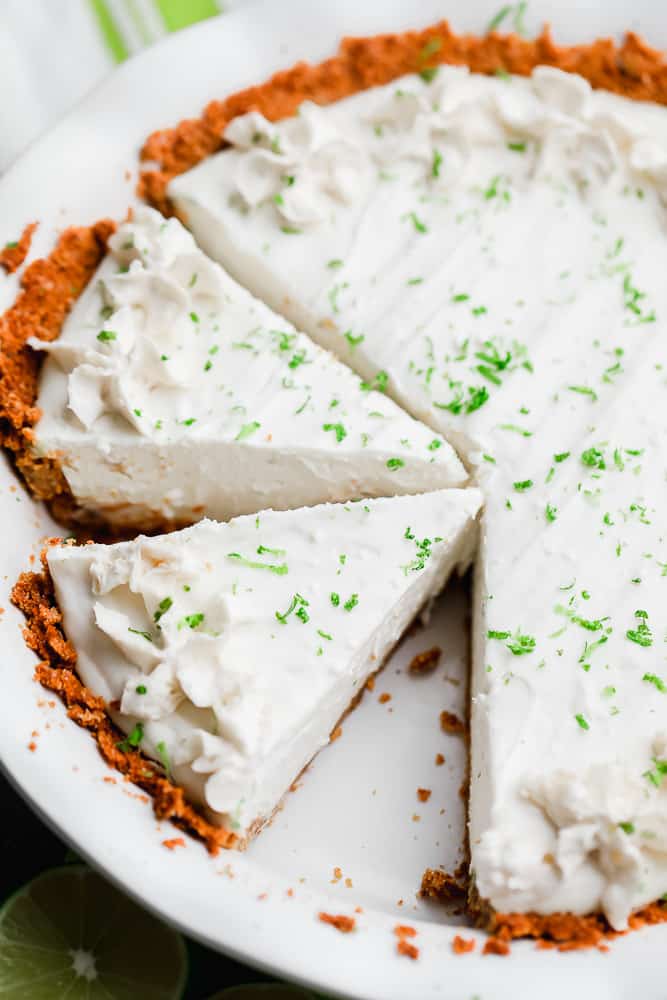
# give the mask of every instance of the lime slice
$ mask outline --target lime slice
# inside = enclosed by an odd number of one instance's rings
[[[187,960],[184,942],[180,935],[143,910],[84,865],[69,865],[42,874],[10,898],[0,910],[0,997],[46,1000],[63,997],[73,1000],[174,1000],[182,995],[187,974]]]
[[[211,1000],[315,1000],[315,994],[302,988],[283,984],[271,983],[259,983],[231,987],[223,990],[208,999]]]

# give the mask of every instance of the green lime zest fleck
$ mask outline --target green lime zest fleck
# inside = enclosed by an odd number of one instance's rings
[[[365,340],[365,334],[354,335],[350,329],[344,333],[344,336],[351,348],[353,349]]]
[[[648,622],[648,613],[644,610],[635,610],[635,616],[638,620],[637,628],[626,630],[626,637],[638,645],[645,648],[651,646],[653,642],[653,637]]]
[[[165,614],[169,611],[173,604],[173,599],[168,596],[161,600],[153,616],[154,622],[158,623],[163,616]]]
[[[159,741],[156,745],[156,749],[168,780],[171,781],[172,779],[171,769],[169,756],[166,745],[164,741]]]
[[[372,391],[386,392],[389,380],[389,374],[384,370],[379,370],[371,381],[362,381],[360,384],[360,389],[365,392]]]
[[[308,621],[308,615],[305,609],[310,603],[301,595],[295,592],[287,609],[284,613],[276,611],[275,614],[276,619],[283,625],[287,625],[287,619],[297,610],[297,615],[304,624]]]
[[[342,423],[328,423],[322,425],[325,432],[334,431],[337,443],[341,443],[347,435],[345,428]]]
[[[568,386],[568,390],[575,393],[589,397],[592,402],[596,402],[598,399],[597,393],[590,387],[578,385]]]
[[[652,760],[654,766],[652,770],[648,770],[644,772],[643,777],[647,778],[655,787],[660,788],[664,777],[667,776],[667,760],[653,757]]]
[[[237,441],[243,441],[252,435],[260,428],[261,424],[257,421],[252,421],[243,425],[239,431],[235,439]]]
[[[257,554],[261,555],[264,554],[269,554],[281,557],[286,555],[286,550],[282,549],[266,547],[266,546],[260,544],[257,549]]]
[[[236,552],[226,554],[226,558],[233,560],[247,568],[266,570],[280,576],[288,574],[288,567],[286,563],[278,564],[273,564],[258,562],[247,558]]]
[[[177,626],[179,630],[186,626],[194,630],[204,621],[205,617],[204,613],[192,613],[194,614],[187,615],[179,621]]]
[[[500,8],[498,12],[494,16],[487,25],[486,32],[488,34],[496,30],[508,16],[512,9],[512,4],[507,4]]]
[[[147,631],[142,630],[128,627],[128,632],[139,635],[151,643],[154,642],[153,636]]]
[[[420,220],[416,213],[417,212],[412,211],[405,217],[411,220],[415,230],[421,234],[424,234],[428,232],[428,227],[424,222]]]
[[[143,732],[143,723],[137,722],[132,730],[125,740],[120,741],[115,745],[124,752],[139,748],[142,741],[144,733]]]

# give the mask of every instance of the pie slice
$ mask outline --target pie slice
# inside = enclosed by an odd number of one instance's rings
[[[415,493],[464,483],[467,473],[449,445],[438,434],[404,414],[383,392],[385,381],[381,375],[366,383],[234,282],[197,248],[191,236],[176,219],[166,220],[152,209],[141,209],[109,239],[109,253],[70,314],[59,337],[51,342],[32,340],[31,345],[50,354],[42,372],[37,403],[43,414],[34,431],[35,460],[54,457],[81,512],[124,531],[189,523],[205,515],[222,519],[268,507],[283,509],[353,497]]]
[[[77,651],[78,674],[90,691],[106,700],[113,720],[127,735],[125,749],[140,749],[160,764],[217,825],[227,828],[240,847],[270,818],[285,791],[330,735],[342,715],[361,694],[367,677],[379,669],[414,617],[438,594],[450,574],[469,565],[476,539],[476,517],[482,500],[477,490],[446,490],[409,497],[380,499],[239,517],[226,524],[205,520],[180,532],[110,545],[60,546],[49,549],[47,558],[66,635]]]
[[[369,378],[381,371],[388,393],[452,442],[472,467],[487,497],[476,574],[471,736],[470,846],[475,895],[483,913],[604,913],[614,928],[626,927],[629,914],[667,891],[667,676],[662,649],[667,628],[664,512],[667,508],[665,387],[667,294],[659,262],[665,250],[667,175],[667,112],[595,90],[579,77],[543,66],[526,79],[479,76],[459,67],[441,67],[439,72],[406,77],[323,108],[306,103],[294,118],[272,124],[254,112],[230,122],[224,134],[231,147],[171,181],[169,192],[200,243],[256,292]]]

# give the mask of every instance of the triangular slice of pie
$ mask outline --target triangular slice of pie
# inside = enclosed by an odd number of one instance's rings
[[[234,831],[241,846],[272,814],[286,789],[319,749],[414,618],[441,589],[451,571],[467,566],[476,541],[476,517],[482,498],[477,490],[445,490],[409,497],[379,499],[238,517],[225,524],[205,520],[179,532],[110,545],[58,546],[48,552],[48,562],[67,637],[77,650],[79,675],[88,688],[108,702],[114,720],[128,736],[128,743],[158,761],[215,823]]]
[[[57,341],[31,344],[50,353],[41,377],[38,405],[43,414],[35,430],[35,453],[56,457],[79,509],[123,528],[153,529],[210,516],[222,519],[268,507],[284,509],[359,496],[407,494],[463,484],[467,473],[449,445],[437,434],[407,415],[383,393],[387,378],[381,373],[367,383],[248,293],[199,250],[190,235],[175,218],[168,221],[151,209],[142,209],[109,240],[110,251],[69,316]]]

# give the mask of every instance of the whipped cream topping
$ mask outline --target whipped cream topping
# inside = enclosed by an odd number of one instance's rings
[[[241,149],[226,150],[171,182],[170,190],[203,246],[263,298],[364,374],[385,370],[388,394],[451,441],[472,466],[486,498],[475,594],[470,835],[472,864],[479,893],[500,911],[602,911],[620,929],[630,912],[667,891],[667,857],[652,832],[667,820],[667,758],[656,749],[665,730],[667,675],[661,650],[666,627],[665,600],[667,552],[661,515],[667,504],[664,325],[667,321],[667,293],[660,265],[665,244],[666,110],[592,90],[579,78],[542,66],[527,79],[484,77],[444,66],[430,83],[415,76],[343,100],[323,111],[375,165],[375,183],[306,231],[285,235],[266,203],[241,216],[233,203]],[[587,809],[572,806],[595,784]]]
[[[67,635],[76,646],[80,676],[93,691],[119,706],[112,716],[142,749],[160,762],[216,820],[245,836],[270,815],[290,783],[323,745],[345,709],[427,601],[437,593],[453,568],[467,566],[476,538],[475,519],[481,500],[478,490],[449,490],[423,495],[308,508],[286,512],[267,511],[221,524],[208,521],[169,535],[113,545],[63,546],[49,550],[48,561]]]
[[[79,504],[114,519],[146,526],[161,519],[194,520],[206,513],[222,518],[268,506],[285,507],[364,495],[388,495],[463,483],[467,474],[453,452],[440,436],[407,416],[383,392],[386,374],[378,371],[365,382],[247,293],[197,248],[191,236],[176,219],[166,220],[150,209],[141,209],[111,237],[110,252],[69,317],[60,338],[51,343],[31,342],[50,356],[42,374],[38,403],[44,414],[37,428],[37,450],[62,454],[64,473]]]
[[[316,223],[328,215],[332,202],[350,203],[368,183],[370,173],[368,160],[363,150],[337,130],[323,110],[311,102],[305,102],[295,117],[276,124],[271,123],[256,111],[235,119],[225,129],[224,138],[232,145],[246,154],[239,159],[236,177],[236,188],[243,207],[254,208],[270,199],[280,220],[298,226]]]

